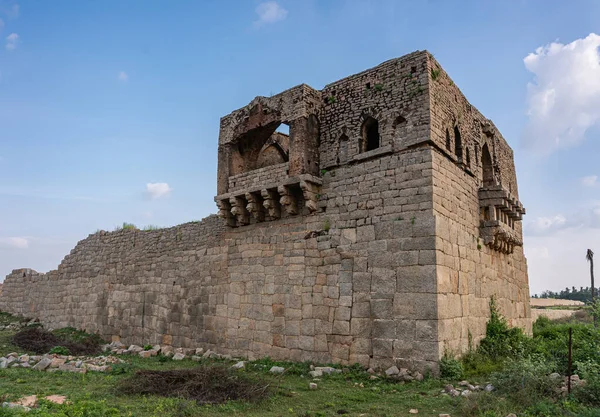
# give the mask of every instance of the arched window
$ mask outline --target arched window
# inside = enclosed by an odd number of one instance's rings
[[[368,117],[364,122],[362,128],[362,152],[370,151],[379,148],[380,144],[379,125],[378,121],[372,117]]]
[[[467,167],[470,167],[470,155],[469,148],[466,148],[466,163]]]
[[[484,187],[495,185],[492,160],[488,145],[486,143],[482,148],[482,159],[483,183]]]
[[[460,163],[462,160],[462,142],[460,132],[457,126],[454,127],[455,145],[455,153]]]
[[[448,151],[451,151],[451,139],[450,134],[448,129],[446,129],[446,147]]]

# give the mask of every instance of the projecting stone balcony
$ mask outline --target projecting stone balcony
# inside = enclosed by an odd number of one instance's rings
[[[290,177],[273,183],[251,186],[243,190],[239,190],[229,193],[216,196],[215,201],[219,209],[219,217],[225,220],[227,226],[236,227],[298,215],[304,212],[312,213],[317,211],[317,204],[322,183],[320,178],[308,174],[304,174],[296,177]]]
[[[480,229],[480,235],[485,245],[500,252],[509,254],[513,252],[515,246],[522,246],[523,243],[519,233],[514,228],[515,222],[522,220],[522,217],[526,212],[522,204],[500,185],[493,185],[489,186],[485,186],[479,189],[479,203],[481,212]]]

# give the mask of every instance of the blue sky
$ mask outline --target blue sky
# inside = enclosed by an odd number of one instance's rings
[[[54,268],[79,240],[98,229],[112,229],[123,222],[167,226],[201,218],[216,211],[212,198],[216,192],[216,158],[219,118],[250,101],[254,96],[275,93],[303,82],[315,88],[415,50],[426,49],[431,51],[472,103],[494,121],[515,151],[521,199],[528,211],[524,224],[532,292],[588,284],[588,269],[584,256],[588,246],[600,253],[600,167],[600,64],[599,60],[600,2],[539,0],[487,1],[346,1],[340,0],[216,1],[22,1],[0,0],[0,277],[21,266],[44,271]]]

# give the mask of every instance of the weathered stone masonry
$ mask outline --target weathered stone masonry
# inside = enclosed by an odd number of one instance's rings
[[[380,368],[394,364],[416,368],[434,368],[443,352],[459,353],[467,348],[470,337],[476,344],[484,334],[490,297],[495,295],[502,312],[513,325],[531,329],[526,261],[523,255],[521,221],[524,210],[519,199],[512,151],[491,121],[474,109],[430,54],[423,51],[407,55],[331,84],[319,91],[303,84],[271,97],[260,97],[221,119],[217,197],[219,215],[168,229],[145,231],[98,232],[81,241],[56,270],[43,274],[27,269],[16,270],[6,278],[0,300],[0,310],[40,318],[48,327],[75,326],[127,343],[157,343],[188,347],[202,346],[233,355],[361,364]],[[281,123],[289,125],[289,135],[275,131]]]

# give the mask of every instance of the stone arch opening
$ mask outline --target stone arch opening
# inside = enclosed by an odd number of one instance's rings
[[[482,147],[481,156],[481,160],[483,175],[483,183],[484,187],[496,185],[495,184],[493,169],[493,165],[490,151],[487,143]]]
[[[459,162],[462,161],[463,152],[461,135],[458,126],[454,126],[455,146],[455,152],[457,159],[458,157]]]
[[[380,147],[380,143],[379,122],[374,118],[369,116],[363,123],[362,128],[362,144],[361,148],[362,152],[370,151],[376,149]]]
[[[448,151],[451,151],[451,139],[450,134],[448,128],[446,128],[446,133],[445,131],[446,136],[445,141],[446,139],[446,147]]]

